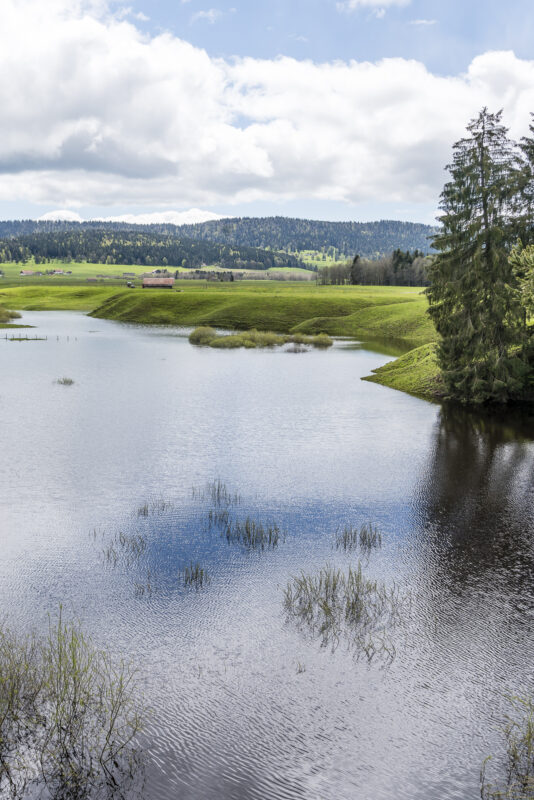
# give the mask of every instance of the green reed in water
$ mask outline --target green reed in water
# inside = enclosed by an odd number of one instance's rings
[[[197,562],[194,565],[192,561],[189,566],[186,566],[184,570],[179,571],[179,579],[182,580],[185,587],[193,587],[197,589],[201,589],[207,586],[210,582],[210,578],[206,570]]]
[[[336,645],[342,637],[353,644],[371,660],[379,654],[390,659],[394,656],[394,649],[387,634],[401,617],[401,610],[407,598],[396,585],[388,587],[384,584],[366,577],[363,573],[361,563],[356,569],[349,567],[347,571],[327,565],[316,572],[292,577],[284,592],[284,604],[287,614],[321,638],[323,643]]]
[[[151,514],[161,514],[172,509],[174,504],[170,501],[161,498],[150,503],[146,502],[138,508],[137,514],[138,516],[147,517]]]
[[[120,563],[125,563],[130,566],[138,562],[141,557],[145,552],[147,547],[147,542],[146,537],[141,534],[126,534],[119,531],[105,547],[103,551],[105,561],[110,565],[115,566]]]
[[[244,521],[235,520],[229,522],[221,533],[221,536],[226,538],[229,543],[238,543],[249,549],[275,549],[281,541],[285,541],[285,535],[276,523],[266,523],[258,522],[248,516]]]
[[[213,505],[217,507],[227,507],[241,505],[241,498],[239,494],[231,491],[227,488],[226,484],[219,479],[209,483],[203,488],[192,487],[192,497],[197,500],[203,501],[210,500]]]
[[[77,625],[63,622],[61,608],[58,619],[50,621],[48,633],[40,638],[35,635],[23,636],[0,625],[0,796],[19,800],[43,796],[65,800],[88,800],[92,798],[114,798],[139,796],[134,790],[141,787],[143,757],[136,744],[145,713],[134,670],[123,661],[115,660],[95,646]]]
[[[506,777],[498,783],[491,783],[486,781],[488,764],[492,761],[491,756],[486,759],[481,770],[481,800],[534,800],[534,700],[530,697],[510,697],[511,711],[502,730],[505,741],[506,753],[503,768]]]
[[[337,549],[342,549],[346,551],[351,551],[359,547],[363,552],[369,552],[373,549],[382,547],[382,535],[378,528],[370,523],[362,525],[360,528],[345,525],[344,529],[336,531],[335,538],[335,544]]]

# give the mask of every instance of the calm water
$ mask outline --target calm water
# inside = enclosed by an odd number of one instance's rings
[[[184,330],[126,326],[65,312],[27,312],[23,321],[37,325],[46,342],[0,342],[0,484],[1,490],[0,613],[20,627],[41,626],[60,603],[108,649],[128,655],[139,667],[152,713],[146,734],[150,755],[146,798],[213,800],[333,800],[476,800],[481,760],[500,747],[496,727],[507,707],[503,695],[532,688],[534,567],[534,426],[527,420],[497,423],[450,411],[359,379],[390,357],[338,344],[328,352],[217,351],[190,347]],[[410,591],[412,601],[402,626],[393,633],[397,656],[388,667],[380,658],[370,664],[343,641],[328,646],[286,618],[282,591],[291,575],[330,563],[345,566],[358,560],[332,547],[338,525],[376,522],[383,532],[383,547],[365,561],[365,572]],[[279,523],[288,535],[275,551],[251,552],[210,530],[206,520],[213,503],[198,491],[217,478],[242,497],[231,513]],[[142,534],[148,546],[140,559],[107,562],[103,553],[119,532]],[[177,570],[197,560],[212,576],[208,588],[198,592],[181,586]],[[70,388],[53,382],[65,375],[76,381]],[[148,517],[137,512],[147,502]]]

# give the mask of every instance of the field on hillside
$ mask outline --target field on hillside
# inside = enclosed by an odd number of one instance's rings
[[[82,262],[64,262],[60,260],[52,260],[45,264],[35,264],[32,260],[25,263],[5,262],[0,262],[0,271],[4,273],[4,278],[0,280],[0,290],[3,283],[23,285],[36,282],[52,286],[61,281],[74,282],[103,275],[108,280],[115,278],[120,282],[130,280],[140,282],[142,274],[149,273],[158,268],[164,268],[163,265],[124,265]],[[223,269],[216,265],[203,267],[201,271],[229,271],[238,273],[255,274],[263,277],[279,273],[283,275],[293,274],[308,278],[315,279],[316,273],[312,270],[295,267],[274,267],[267,270],[261,270]],[[20,275],[21,270],[30,270],[43,273],[47,270],[60,270],[71,271],[72,275],[53,275],[31,276],[24,277]],[[168,267],[169,272],[173,274],[177,271],[183,273],[190,271],[182,267]],[[135,277],[125,276],[124,273],[134,273]],[[329,262],[320,262],[324,265],[333,261],[329,258]]]
[[[317,286],[313,283],[281,283],[274,281],[202,284],[197,281],[181,281],[175,290],[130,290],[107,285],[88,286],[50,285],[32,283],[3,288],[0,284],[0,305],[15,309],[72,309],[90,311],[97,317],[144,324],[207,325],[242,330],[253,328],[283,332],[324,333],[363,340],[385,338],[403,340],[407,346],[415,347],[435,340],[436,334],[426,312],[427,302],[420,290],[407,287]]]

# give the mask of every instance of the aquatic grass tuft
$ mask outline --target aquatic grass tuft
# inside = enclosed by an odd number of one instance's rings
[[[347,525],[346,524],[342,530],[338,530],[335,535],[335,543],[336,549],[342,549],[346,551],[351,551],[359,547],[363,552],[369,553],[373,549],[382,547],[382,535],[378,527],[374,526],[370,523],[363,525],[359,528]]]
[[[221,533],[221,537],[225,537],[229,543],[238,543],[249,549],[259,550],[271,549],[275,549],[281,541],[285,543],[285,535],[276,523],[270,523],[264,524],[248,517],[243,521],[236,520],[228,522]]]
[[[291,578],[284,592],[284,606],[289,617],[298,622],[320,637],[324,645],[329,643],[335,646],[343,636],[371,661],[379,655],[390,660],[394,657],[394,648],[388,636],[390,629],[400,620],[402,608],[407,598],[394,583],[390,587],[364,576],[360,562],[355,570],[350,566],[347,572],[328,564],[315,573],[307,574],[303,572]]]
[[[192,587],[198,590],[204,588],[210,583],[210,578],[206,570],[197,562],[194,565],[192,561],[189,566],[186,566],[184,570],[180,570],[178,574],[180,580],[182,580],[185,587]]]
[[[66,386],[70,386],[74,384],[74,380],[68,377],[63,377],[61,378],[56,380],[55,383],[59,385]]]
[[[191,344],[202,345],[209,345],[212,340],[217,336],[215,329],[207,326],[201,326],[193,330],[189,336],[189,340]]]
[[[219,479],[206,484],[203,488],[192,487],[192,498],[202,502],[209,500],[216,508],[235,506],[240,505],[242,501],[241,497],[238,493],[230,491],[224,482]]]
[[[120,532],[114,536],[112,541],[104,548],[103,553],[106,563],[115,566],[120,563],[125,563],[127,567],[137,563],[146,550],[147,544],[146,537],[141,534],[127,534]]]
[[[481,800],[534,800],[534,701],[532,697],[509,697],[511,708],[510,714],[507,718],[502,730],[504,736],[506,749],[505,762],[502,767],[506,777],[497,784],[487,782],[487,768],[492,759],[490,755],[484,762],[481,771]]]
[[[137,516],[143,517],[147,517],[151,514],[162,514],[173,508],[173,504],[171,501],[160,498],[150,503],[146,502],[137,509]]]
[[[41,637],[19,635],[0,624],[0,797],[5,798],[46,797],[70,800],[137,796],[136,789],[141,789],[143,758],[137,744],[145,711],[135,671],[124,661],[113,659],[94,645],[77,625],[63,622],[61,607],[58,620],[50,620],[47,634]]]
[[[326,333],[320,333],[316,335],[306,335],[302,333],[288,334],[282,334],[269,331],[259,331],[255,328],[245,331],[229,334],[217,334],[214,329],[207,327],[198,327],[190,334],[189,340],[192,344],[205,345],[218,349],[253,348],[270,348],[286,344],[303,345],[309,345],[319,348],[327,348],[333,345],[333,341]],[[307,351],[295,349],[288,352],[305,352]]]

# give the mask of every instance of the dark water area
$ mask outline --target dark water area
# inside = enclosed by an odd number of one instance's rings
[[[534,646],[534,422],[524,417],[497,420],[431,404],[360,379],[391,357],[343,343],[326,352],[287,353],[283,349],[223,351],[190,346],[184,329],[131,327],[68,312],[26,312],[23,319],[47,341],[0,342],[0,615],[18,629],[43,628],[62,603],[65,614],[81,622],[98,644],[135,662],[151,712],[144,737],[149,756],[145,798],[196,800],[332,800],[463,800],[479,798],[479,770],[484,757],[503,748],[498,727],[508,709],[506,694],[532,691]],[[345,639],[326,642],[288,617],[283,604],[284,587],[293,575],[331,565],[347,568],[360,560],[367,575],[400,588],[409,598],[401,623],[391,633],[395,658],[369,660]],[[275,548],[256,549],[225,537],[209,515],[226,509],[233,518],[277,525],[284,534]],[[371,522],[381,528],[383,546],[368,554],[335,549],[336,530]],[[211,581],[200,590],[185,586],[179,575],[190,562],[202,564]],[[220,480],[235,499],[216,503],[208,486]],[[134,557],[119,541],[141,536],[145,549]],[[69,387],[54,382],[64,376],[75,380]]]

